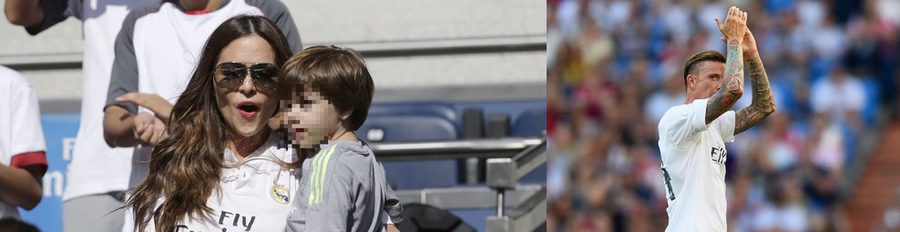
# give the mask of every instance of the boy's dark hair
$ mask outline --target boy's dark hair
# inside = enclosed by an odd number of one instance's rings
[[[307,88],[320,93],[323,97],[336,107],[337,111],[342,115],[347,112],[352,112],[345,123],[346,129],[353,131],[358,129],[366,119],[372,99],[374,88],[374,83],[360,54],[351,49],[334,46],[314,46],[305,49],[292,57],[284,64],[282,80],[287,83],[280,84],[280,99],[287,100],[294,99],[296,94],[300,94]]]
[[[686,89],[687,87],[687,76],[690,74],[696,74],[698,64],[704,61],[714,61],[723,63],[727,62],[725,56],[717,51],[713,50],[705,50],[697,53],[693,55],[685,62],[683,76]]]

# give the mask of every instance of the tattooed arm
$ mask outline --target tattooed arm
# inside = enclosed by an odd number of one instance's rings
[[[746,32],[746,22],[747,14],[733,6],[729,10],[726,20],[722,24],[717,17],[716,22],[727,42],[726,61],[723,81],[718,91],[708,100],[706,109],[705,122],[709,124],[721,115],[729,110],[741,96],[743,92],[744,60],[742,49],[743,39]]]
[[[769,115],[775,112],[774,98],[772,94],[766,72],[764,68],[755,45],[755,40],[748,29],[744,39],[744,57],[749,73],[752,89],[752,101],[751,105],[739,110],[736,114],[736,119],[734,131],[734,135],[741,133],[763,120]]]
[[[707,102],[705,121],[708,124],[730,109],[743,94],[743,55],[741,51],[741,45],[740,41],[729,41],[727,47],[727,55],[724,75],[725,80],[723,80],[720,88]]]

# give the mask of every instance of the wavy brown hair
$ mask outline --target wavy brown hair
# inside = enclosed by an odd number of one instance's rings
[[[256,35],[267,41],[274,51],[275,57],[275,64],[281,66],[291,55],[290,47],[284,36],[274,23],[262,16],[238,16],[225,21],[212,33],[204,48],[198,64],[185,90],[179,97],[172,110],[166,129],[169,135],[155,147],[150,158],[148,175],[136,188],[124,207],[132,208],[135,218],[135,230],[144,231],[152,218],[156,231],[174,231],[177,224],[186,218],[202,217],[214,212],[206,205],[206,201],[219,186],[221,171],[225,166],[223,159],[225,140],[233,135],[217,106],[217,98],[214,80],[214,70],[221,52],[231,42],[242,37]],[[162,204],[157,207],[157,201],[165,196]],[[270,133],[269,128],[264,128],[261,133]]]

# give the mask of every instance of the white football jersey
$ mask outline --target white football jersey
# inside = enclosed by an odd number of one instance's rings
[[[666,231],[727,231],[726,212],[726,188],[725,181],[727,153],[725,143],[734,142],[735,112],[731,111],[726,112],[709,124],[705,123],[706,108],[708,99],[698,99],[689,104],[675,106],[666,111],[658,124],[659,142],[662,162],[663,182],[666,188],[667,210],[669,221]]]
[[[239,161],[227,147],[223,156],[227,168],[223,169],[218,189],[207,200],[207,206],[214,210],[211,214],[185,219],[177,226],[176,231],[284,231],[287,223],[287,217],[292,208],[291,202],[296,194],[299,179],[296,175],[296,170],[286,169],[278,164],[277,160],[289,163],[294,161],[294,151],[277,147],[278,137],[273,135],[268,138],[266,143],[246,157],[243,161]],[[125,222],[122,231],[133,231],[135,219],[131,208],[126,208]],[[147,231],[156,231],[151,218]],[[165,200],[161,198],[157,203],[157,208]]]

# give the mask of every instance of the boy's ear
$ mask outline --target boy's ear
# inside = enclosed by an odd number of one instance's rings
[[[342,121],[348,120],[351,115],[352,115],[353,111],[354,110],[349,110],[347,111],[343,113],[342,113],[340,117]]]

